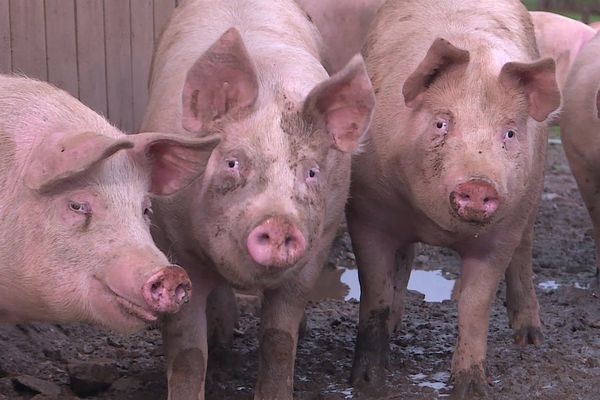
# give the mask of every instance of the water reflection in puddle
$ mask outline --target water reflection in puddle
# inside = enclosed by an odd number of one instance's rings
[[[568,285],[559,283],[554,280],[546,280],[548,281],[543,281],[538,284],[539,288],[545,291],[550,291],[557,290],[559,287],[567,285],[565,286],[569,286]],[[590,284],[582,284],[578,282],[573,282],[572,286],[578,289],[586,289],[584,290],[590,289]]]
[[[315,291],[311,299],[315,301],[325,298],[332,298],[349,300],[353,299],[360,300],[360,287],[358,277],[358,271],[354,269],[348,269],[338,268],[336,269],[326,269],[323,273]],[[425,301],[430,302],[439,302],[450,299],[452,295],[452,291],[455,281],[444,277],[441,270],[423,271],[425,270],[413,270],[408,285],[408,289],[417,291],[425,295]]]
[[[417,291],[425,295],[425,301],[430,302],[439,302],[450,299],[455,280],[448,279],[443,276],[441,270],[434,270],[430,271],[420,270],[413,270],[408,285],[408,289]],[[360,289],[357,270],[345,270],[341,277],[341,281],[349,287],[349,292],[345,297],[346,301],[352,298],[360,300]]]

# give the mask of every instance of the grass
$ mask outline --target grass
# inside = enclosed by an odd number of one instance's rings
[[[558,10],[549,10],[552,12],[566,16],[573,19],[581,21],[583,14],[575,12]],[[539,0],[522,0],[524,4],[530,11],[534,11],[540,9],[538,8]],[[600,15],[595,14],[590,16],[590,22],[596,22],[600,21]]]

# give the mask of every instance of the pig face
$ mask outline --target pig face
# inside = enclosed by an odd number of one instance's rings
[[[39,315],[28,315],[33,319],[45,319],[63,321],[80,320],[98,323],[120,331],[132,331],[158,319],[161,315],[178,311],[191,295],[191,283],[183,269],[170,263],[153,243],[148,229],[152,212],[150,195],[169,195],[190,183],[204,168],[210,152],[219,140],[213,137],[195,140],[183,140],[175,136],[149,133],[115,138],[91,132],[68,134],[61,132],[47,135],[34,150],[23,179],[32,202],[19,205],[18,224],[36,228],[23,230],[22,250],[28,270],[22,272],[30,285],[27,289],[40,305],[34,308]]]
[[[359,140],[369,124],[374,97],[362,60],[356,57],[344,70],[315,87],[301,104],[294,103],[284,91],[267,94],[267,88],[259,88],[257,74],[237,31],[230,29],[196,63],[190,71],[184,89],[183,124],[187,131],[222,134],[223,140],[211,157],[196,203],[192,230],[218,268],[220,273],[236,286],[269,287],[275,285],[306,262],[317,245],[331,211],[331,203],[343,204],[344,200],[336,198],[347,194],[350,153],[357,148]]]
[[[536,121],[541,122],[560,104],[560,97],[554,76],[554,62],[550,59],[528,64],[510,62],[498,67],[499,73],[487,63],[470,59],[469,52],[457,48],[443,39],[437,39],[414,73],[407,78],[403,87],[403,95],[409,110],[407,130],[414,139],[414,163],[411,168],[410,185],[417,202],[426,214],[448,231],[479,231],[482,227],[500,219],[517,206],[528,187],[528,182],[534,163],[536,148],[544,132]]]

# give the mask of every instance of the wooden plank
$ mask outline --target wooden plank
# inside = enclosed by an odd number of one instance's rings
[[[10,21],[9,0],[0,0],[0,73],[8,73],[12,71],[11,41],[10,28]]]
[[[105,26],[107,89],[108,109],[108,118],[122,130],[129,132],[133,131],[132,75],[131,45],[130,38],[131,33],[130,20],[130,0],[105,0]]]
[[[20,72],[32,77],[47,80],[46,46],[45,39],[44,0],[10,0],[11,39],[12,47],[12,68],[14,72]]]
[[[163,29],[168,21],[173,10],[175,6],[175,0],[154,0],[154,34],[155,42],[157,42]]]
[[[96,111],[106,116],[108,112],[106,88],[106,74],[104,34],[104,21],[103,0],[76,0],[76,27],[78,63],[79,95],[80,100]]]
[[[154,46],[153,2],[153,0],[131,0],[131,38],[132,72],[133,110],[134,131],[138,131],[146,108],[148,97],[148,78]]]
[[[76,44],[75,11],[75,5],[74,0],[45,0],[46,34],[48,81],[72,94],[73,96],[78,97],[77,53]]]

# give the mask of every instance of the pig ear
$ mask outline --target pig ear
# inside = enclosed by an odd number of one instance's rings
[[[322,122],[336,147],[343,152],[351,152],[357,149],[360,139],[369,126],[375,103],[375,98],[372,86],[365,67],[362,57],[357,55],[340,71],[327,80],[316,86],[309,94],[304,104],[303,111],[305,119]]]
[[[188,72],[183,90],[183,99],[182,122],[183,128],[190,132],[196,132],[205,131],[212,122],[226,115],[250,108],[254,103],[258,94],[258,80],[253,64],[243,43],[240,33],[234,28],[230,28],[198,59]]]
[[[114,138],[91,132],[85,132],[74,135],[67,135],[61,131],[45,136],[32,152],[24,176],[24,183],[29,188],[43,192],[49,190],[57,184],[65,180],[74,178],[82,174],[100,162],[108,158],[121,149],[133,148],[133,143],[125,138]]]
[[[190,184],[196,178],[204,172],[212,151],[221,139],[218,135],[212,135],[199,138],[187,137],[182,135],[159,133],[142,133],[129,136],[135,144],[135,148],[131,150],[136,158],[144,165],[149,165],[151,172],[151,185],[150,192],[156,195],[166,196],[174,193]]]
[[[457,48],[448,41],[439,37],[434,41],[423,60],[416,69],[406,80],[403,86],[402,91],[405,101],[406,106],[410,108],[415,108],[422,102],[424,94],[439,75],[453,68],[466,65],[469,61],[470,55],[468,51]]]
[[[549,114],[555,110],[560,106],[561,98],[555,75],[555,61],[549,57],[532,63],[526,63],[510,62],[505,64],[502,68],[499,77],[499,81],[505,88],[512,89],[525,90],[528,102],[528,112],[531,117],[540,122],[545,120]]]

